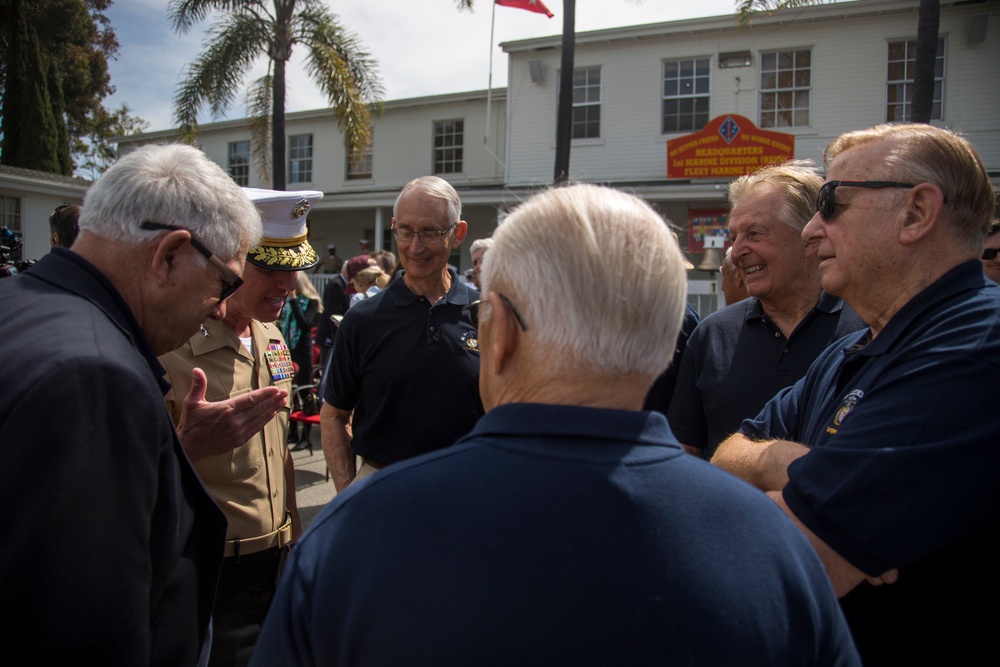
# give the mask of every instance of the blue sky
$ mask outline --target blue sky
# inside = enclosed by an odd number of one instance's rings
[[[458,12],[453,0],[327,0],[328,4],[345,26],[357,33],[365,47],[378,62],[387,100],[483,89],[489,84],[491,3],[487,0],[477,0],[476,12]],[[166,15],[167,0],[116,0],[108,12],[122,48],[118,59],[109,65],[116,93],[105,101],[110,108],[127,102],[133,113],[151,122],[150,131],[172,128],[172,98],[186,66],[200,50],[210,21],[181,36],[173,32]],[[733,13],[736,0],[577,0],[577,32],[622,26]],[[545,0],[555,18],[512,8],[496,7],[493,45],[493,87],[506,86],[506,56],[496,45],[504,41],[561,34],[562,0]],[[288,111],[324,108],[325,100],[303,71],[301,50],[294,54],[288,76]],[[246,115],[242,96],[237,99],[226,118],[239,118]],[[261,59],[255,74],[262,75],[267,64]],[[213,118],[205,111],[199,122],[210,122]]]

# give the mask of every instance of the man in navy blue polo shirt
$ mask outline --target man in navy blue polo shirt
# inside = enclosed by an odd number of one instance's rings
[[[449,254],[465,239],[468,224],[461,219],[461,202],[455,189],[442,178],[430,176],[413,180],[403,188],[394,205],[392,223],[403,276],[374,297],[362,301],[347,311],[336,336],[325,378],[324,403],[320,412],[323,452],[337,491],[385,466],[453,443],[471,429],[483,412],[478,392],[479,354],[476,330],[464,308],[477,299],[479,293],[465,285],[448,265]],[[355,455],[363,460],[357,469]]]
[[[996,201],[987,171],[972,145],[949,131],[926,125],[885,125],[840,136],[827,149],[828,179],[817,200],[817,213],[802,232],[807,242],[817,244],[824,289],[844,298],[871,327],[824,351],[801,382],[775,398],[719,448],[713,462],[761,488],[798,523],[824,562],[866,666],[917,664],[975,664],[992,651],[998,625],[996,549],[1000,511],[1000,423],[995,414],[1000,401],[1000,288],[985,279],[979,259]]]
[[[405,461],[351,486],[325,507],[295,549],[253,657],[253,665],[858,665],[858,659],[831,587],[810,544],[767,497],[680,449],[661,413],[640,411],[648,388],[669,362],[684,313],[686,278],[681,252],[662,218],[647,204],[628,194],[592,185],[575,185],[539,193],[512,213],[498,230],[483,267],[479,330],[482,356],[481,395],[489,411],[457,445]],[[447,418],[452,407],[444,402],[436,413]]]
[[[842,300],[823,291],[815,250],[803,241],[801,231],[812,215],[822,179],[809,162],[791,162],[766,167],[736,180],[729,188],[731,259],[745,274],[745,285],[750,297],[706,317],[691,336],[682,359],[667,418],[675,434],[694,453],[710,458],[719,443],[738,429],[743,420],[755,416],[771,397],[803,376],[816,356],[834,341],[865,326],[863,322]]]

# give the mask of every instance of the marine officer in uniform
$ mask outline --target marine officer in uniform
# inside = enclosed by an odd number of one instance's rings
[[[286,299],[294,293],[298,271],[313,268],[319,261],[307,239],[306,217],[311,204],[322,198],[320,191],[282,192],[244,188],[261,213],[265,238],[249,250],[241,288],[228,300],[224,321],[208,321],[185,345],[161,358],[173,389],[165,397],[183,446],[205,485],[228,519],[225,558],[213,614],[214,636],[210,664],[247,664],[290,546],[301,532],[296,502],[293,461],[286,442],[293,371],[290,353],[276,323]]]

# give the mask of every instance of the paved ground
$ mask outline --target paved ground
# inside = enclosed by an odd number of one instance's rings
[[[318,426],[313,426],[309,440],[313,444],[312,453],[307,449],[292,452],[296,470],[297,502],[304,530],[316,515],[335,496],[335,489],[332,481],[326,481],[326,466],[320,443],[320,430]]]

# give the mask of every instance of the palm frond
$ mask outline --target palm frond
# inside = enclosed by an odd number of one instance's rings
[[[187,69],[186,74],[174,97],[174,115],[183,137],[190,141],[197,126],[197,114],[204,104],[208,103],[213,117],[217,118],[226,113],[240,88],[244,77],[258,57],[267,53],[270,33],[268,21],[250,13],[239,13],[219,21],[209,31],[205,44],[205,49]]]
[[[205,19],[212,12],[236,14],[246,12],[256,13],[260,11],[267,13],[266,6],[259,0],[169,0],[167,11],[168,17],[175,31],[182,34],[187,32],[191,27]]]
[[[312,6],[299,14],[298,39],[310,49],[306,61],[306,70],[327,97],[344,137],[345,146],[349,153],[356,153],[368,147],[371,139],[371,114],[381,110],[384,90],[377,72],[377,63],[362,46],[357,36],[342,26],[338,18],[323,7]]]
[[[460,12],[461,11],[467,9],[470,11],[473,11],[474,0],[455,0],[455,3]]]
[[[272,127],[271,114],[273,95],[273,78],[269,67],[267,74],[249,84],[247,92],[247,111],[250,119],[251,139],[251,151],[252,161],[266,187],[270,187],[272,179],[271,150]]]
[[[753,18],[759,14],[768,14],[778,10],[821,4],[825,4],[824,0],[737,0],[737,23],[740,28],[746,28],[750,26]]]

